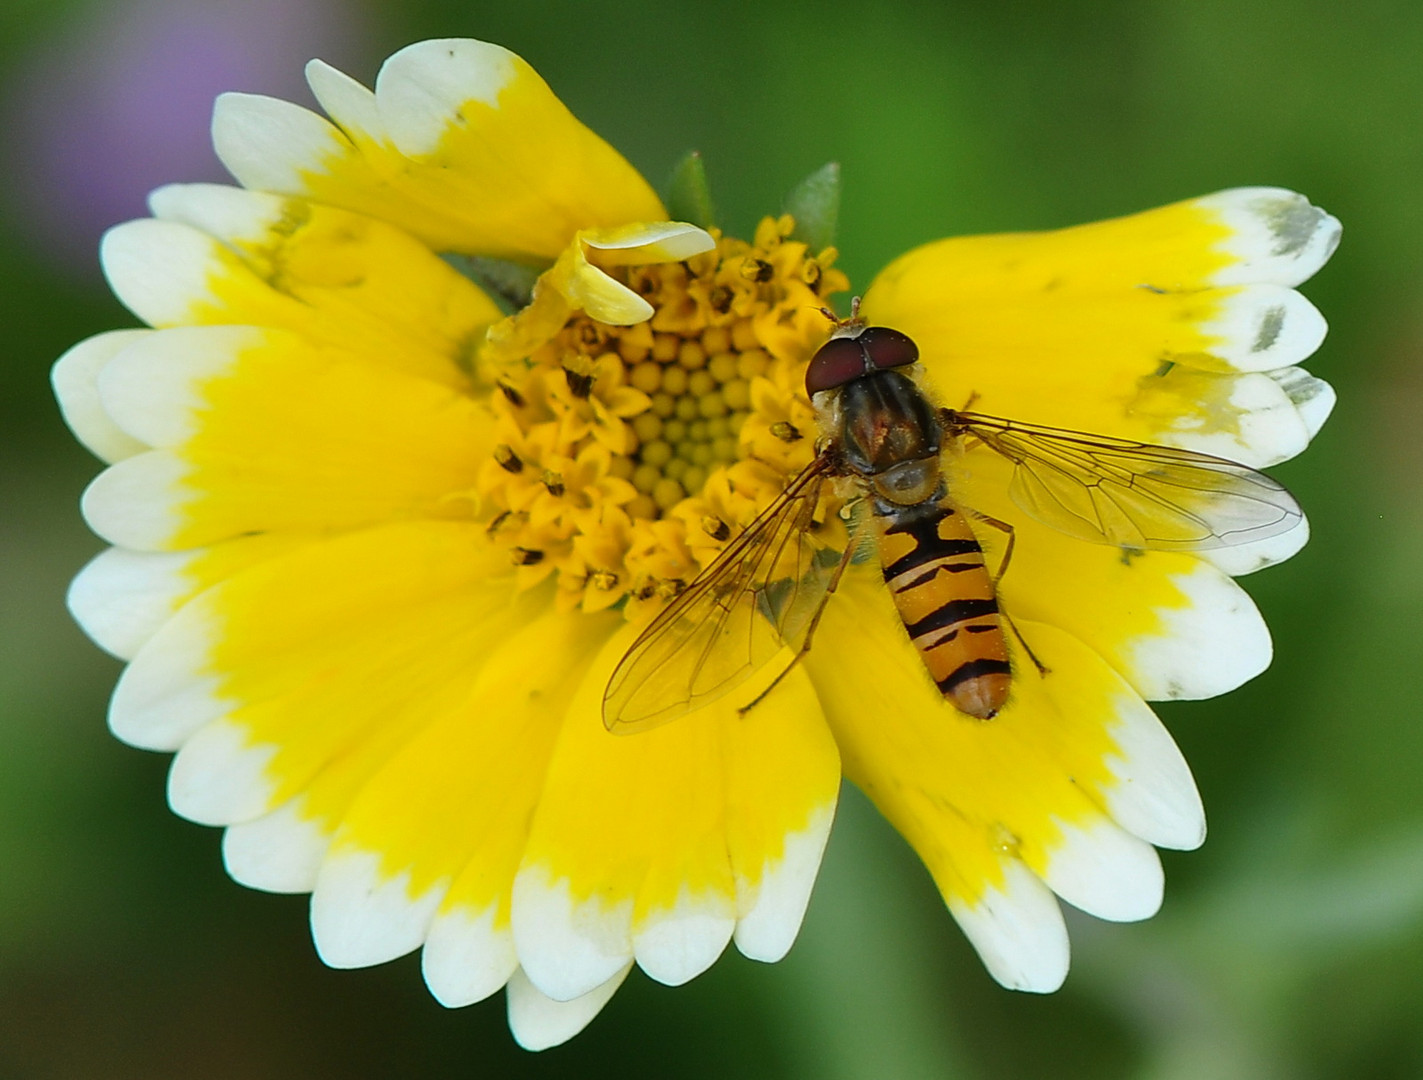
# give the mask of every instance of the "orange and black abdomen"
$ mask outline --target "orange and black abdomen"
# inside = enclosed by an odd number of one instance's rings
[[[946,497],[938,502],[896,507],[884,514],[885,503],[874,515],[879,532],[879,549],[883,574],[905,626],[938,688],[955,707],[976,718],[990,719],[1004,706],[1011,683],[1011,672],[994,588],[981,548],[962,513]]]

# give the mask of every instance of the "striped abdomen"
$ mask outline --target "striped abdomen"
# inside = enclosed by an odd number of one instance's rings
[[[962,513],[946,497],[939,502],[892,508],[888,514],[875,512],[883,574],[907,630],[929,672],[945,697],[962,712],[981,719],[991,718],[1002,708],[1010,689],[1011,673],[994,587],[981,548]]]

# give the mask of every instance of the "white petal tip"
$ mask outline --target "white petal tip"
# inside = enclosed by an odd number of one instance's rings
[[[1143,636],[1133,643],[1125,661],[1132,685],[1147,700],[1199,700],[1229,692],[1265,671],[1272,659],[1272,643],[1268,628],[1247,592],[1210,564],[1201,563],[1190,573],[1174,575],[1170,580],[1180,593],[1179,602],[1156,612],[1159,623],[1155,633]]]
[[[508,1022],[513,1036],[520,1046],[531,1051],[544,1050],[564,1043],[583,1030],[604,1007],[624,980],[631,967],[628,963],[603,983],[588,993],[570,1001],[560,1001],[545,996],[520,969],[510,978],[507,989]]]
[[[99,375],[108,363],[128,347],[141,341],[152,332],[144,330],[123,330],[103,333],[78,343],[62,355],[52,368],[52,386],[64,419],[81,443],[99,458],[107,462],[115,462],[142,452],[149,447],[121,429],[103,409],[97,387]]]
[[[699,904],[683,897],[675,910],[650,919],[634,936],[634,950],[638,965],[654,980],[670,986],[682,985],[708,969],[723,952],[732,935],[736,920],[730,914],[730,899],[724,905],[709,901]]]
[[[382,871],[377,855],[348,851],[328,856],[319,871],[311,903],[311,925],[316,948],[322,961],[333,968],[356,968],[382,963],[406,954],[421,946],[443,894],[443,887],[433,887],[417,897],[410,896],[408,873],[390,874]]]
[[[1311,532],[1307,519],[1302,519],[1300,523],[1290,531],[1252,543],[1202,552],[1197,555],[1230,576],[1237,577],[1246,575],[1287,560],[1300,551],[1308,541]]]
[[[483,1000],[504,987],[518,967],[512,936],[507,926],[500,928],[493,908],[478,913],[457,907],[439,914],[430,928],[421,956],[422,972],[432,994],[440,1004],[450,1008],[458,1008]]]
[[[632,906],[631,899],[605,908],[597,898],[575,903],[566,881],[553,882],[543,869],[526,867],[517,874],[513,890],[512,926],[517,951],[523,970],[542,993],[558,1001],[571,1001],[597,989],[634,958],[631,932]]]
[[[789,951],[800,929],[818,872],[835,813],[834,802],[814,815],[807,828],[786,838],[781,860],[763,868],[753,907],[737,923],[734,938],[738,950],[750,959],[771,963],[780,961]]]
[[[1126,701],[1116,710],[1117,722],[1109,731],[1118,751],[1106,760],[1113,779],[1100,792],[1106,808],[1118,825],[1151,845],[1186,851],[1200,846],[1205,840],[1206,824],[1203,806],[1190,769],[1176,744],[1160,721],[1146,706],[1138,701],[1134,706]]]
[[[212,122],[214,148],[227,170],[247,189],[297,195],[306,191],[305,173],[323,171],[328,159],[348,153],[351,145],[333,125],[313,112],[286,101],[256,94],[224,93],[216,100]]]
[[[1263,372],[1300,363],[1312,355],[1324,341],[1328,328],[1324,317],[1312,303],[1295,290],[1281,286],[1256,284],[1240,287],[1223,303],[1221,314],[1200,329],[1218,341],[1209,350],[1239,372]]]
[[[295,799],[253,821],[229,827],[224,833],[222,849],[224,864],[230,876],[240,884],[262,891],[287,894],[311,892],[315,887],[318,872],[330,844],[330,835],[314,821],[303,816]]]
[[[1164,877],[1159,858],[1154,847],[1103,817],[1096,821],[1081,825],[1059,822],[1061,839],[1049,852],[1043,878],[1057,895],[1081,910],[1104,920],[1126,922],[1149,918],[1159,910],[1164,892]]]
[[[80,571],[68,590],[67,601],[70,612],[82,629],[102,648],[121,659],[131,659],[175,612],[182,600],[192,589],[183,572],[192,557],[189,553],[141,553],[113,547],[100,554]]]
[[[1198,201],[1218,213],[1232,234],[1222,246],[1236,260],[1216,274],[1216,283],[1224,285],[1260,283],[1294,286],[1308,279],[1326,262],[1338,245],[1341,234],[1340,221],[1294,192],[1278,188],[1257,187],[1226,190]]]
[[[517,76],[519,59],[503,47],[471,39],[438,39],[416,43],[398,51],[385,61],[377,77],[375,92],[381,117],[395,144],[403,154],[416,158],[434,153],[447,132],[466,124],[461,107],[473,103],[497,107],[500,94]]]
[[[1060,907],[1052,892],[1023,864],[1013,859],[1003,862],[1004,879],[1000,885],[988,887],[973,904],[951,897],[947,905],[992,977],[1007,989],[1046,994],[1061,988],[1069,969],[1070,947]]]
[[[276,753],[276,746],[252,746],[243,727],[225,720],[217,720],[205,726],[184,744],[174,759],[168,777],[168,801],[174,812],[196,823],[210,825],[230,825],[260,817],[269,810],[274,786],[267,776],[267,767]]]

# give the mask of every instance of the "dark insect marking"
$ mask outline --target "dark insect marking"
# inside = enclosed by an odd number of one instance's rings
[[[975,659],[962,664],[946,677],[936,683],[942,693],[949,694],[958,686],[968,681],[982,676],[996,674],[1011,675],[1011,667],[1007,661],[995,659]]]
[[[905,626],[912,640],[937,630],[949,628],[964,621],[998,613],[998,604],[995,598],[970,598],[950,601],[913,624]]]
[[[935,559],[972,554],[982,554],[981,545],[975,540],[945,540],[937,536],[931,525],[927,533],[910,533],[917,542],[915,548],[883,568],[884,579],[888,581],[902,574],[916,569]]]
[[[940,572],[955,574],[976,569],[985,565],[981,559],[976,559],[960,563],[942,562],[912,580],[897,587],[895,591],[899,593],[903,593],[927,584],[935,579]],[[886,580],[890,580],[889,572],[886,572]]]

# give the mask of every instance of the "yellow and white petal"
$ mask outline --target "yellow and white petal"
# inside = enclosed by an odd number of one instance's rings
[[[120,659],[131,660],[141,648],[183,604],[204,589],[249,566],[311,541],[312,537],[296,534],[257,534],[238,537],[214,547],[177,552],[139,552],[115,547],[101,553],[80,571],[70,588],[67,600],[73,618],[97,644]]]
[[[456,390],[390,370],[284,332],[235,327],[176,328],[147,338],[110,367],[102,387],[110,414],[122,426],[170,447],[126,459],[99,476],[86,493],[83,506],[90,526],[116,544],[142,550],[186,548],[253,533],[280,530],[316,532],[408,517],[448,517],[471,513],[468,503],[451,502],[451,496],[472,489],[493,437],[481,405]]]
[[[364,865],[373,858],[373,880],[384,896],[390,882],[413,901],[404,943],[417,924],[431,932],[423,965],[445,981],[443,1002],[483,989],[482,997],[503,985],[510,971],[509,895],[563,711],[593,655],[619,621],[614,615],[592,618],[548,613],[507,631],[472,663],[479,669],[462,698],[431,717],[422,731],[395,752],[367,778],[341,813],[334,857]],[[360,954],[349,937],[362,918],[338,912],[338,902],[363,906],[365,893],[332,890],[319,908],[327,924],[341,926],[339,955],[350,961]],[[471,971],[453,971],[452,963],[476,960]]]
[[[1285,459],[1302,449],[1311,431],[1291,399],[1262,372],[1299,363],[1319,344],[1325,325],[1312,306],[1288,289],[1315,271],[1332,250],[1338,223],[1297,196],[1268,189],[1247,189],[1189,201],[1120,219],[1044,233],[958,238],[927,245],[898,259],[879,276],[866,295],[862,311],[869,319],[898,327],[917,340],[932,384],[945,404],[957,406],[973,397],[975,410],[1043,424],[1218,453],[1257,465]]]
[[[1142,697],[1148,700],[1205,699],[1231,691],[1265,671],[1272,659],[1273,647],[1268,628],[1250,596],[1228,576],[1203,560],[1168,576],[1169,585],[1179,591],[1180,602],[1154,609],[1159,625],[1154,633],[1123,635],[1116,649],[1098,648],[1123,673]]]
[[[1224,285],[1259,283],[1295,286],[1309,279],[1331,257],[1340,240],[1341,226],[1336,218],[1312,204],[1303,196],[1286,189],[1268,187],[1234,188],[1193,200],[1198,207],[1217,218],[1227,231],[1219,246],[1232,260],[1213,275],[1214,283]]]
[[[496,306],[476,286],[412,238],[391,227],[346,211],[215,185],[176,185],[154,192],[154,207],[172,220],[148,219],[118,225],[106,234],[100,251],[105,271],[117,296],[141,319],[156,327],[214,324],[247,324],[294,330],[316,343],[333,345],[381,365],[451,386],[468,387],[475,348],[487,327],[501,316]]]
[[[1306,447],[1312,435],[1300,412],[1283,388],[1266,373],[1227,375],[1193,371],[1183,366],[1143,378],[1129,408],[1136,423],[1148,425],[1153,442],[1205,453],[1262,469],[1292,458]]]
[[[67,598],[69,610],[86,634],[102,648],[120,659],[131,659],[189,597],[192,587],[184,573],[194,553],[141,553],[113,547],[101,553],[81,570],[70,586]]]
[[[357,80],[319,59],[312,59],[305,67],[306,82],[326,115],[349,137],[354,133],[365,142],[379,144],[389,140],[375,94]]]
[[[1164,891],[1164,875],[1154,846],[1124,830],[1104,815],[1060,825],[1060,837],[1049,849],[1040,875],[1057,895],[1080,910],[1110,921],[1136,921],[1152,917],[1159,909]]]
[[[769,963],[778,962],[789,952],[805,914],[834,818],[834,807],[828,807],[812,816],[806,828],[786,836],[780,858],[765,860],[757,882],[745,881],[743,891],[756,895],[754,903],[736,923],[734,940],[739,951],[750,959]]]
[[[1315,354],[1327,334],[1327,324],[1318,309],[1301,294],[1293,289],[1271,284],[1249,284],[1223,291],[1217,314],[1201,325],[1201,332],[1211,342],[1210,351],[1188,360],[1195,366],[1237,372],[1269,371],[1298,363]]]
[[[1311,439],[1316,435],[1330,415],[1337,400],[1335,392],[1330,384],[1299,367],[1283,367],[1267,373],[1284,391],[1298,410]]]
[[[584,1029],[609,1001],[631,970],[630,962],[598,987],[575,999],[562,1001],[548,997],[533,984],[522,970],[516,970],[509,981],[507,989],[508,1022],[515,1039],[525,1050],[538,1051],[562,1044]]]
[[[174,222],[144,219],[115,226],[104,234],[99,254],[107,281],[118,299],[142,321],[158,328],[192,321],[191,312],[218,305],[208,282],[210,270],[221,256],[212,240],[195,230]]]
[[[844,758],[846,774],[865,790],[920,854],[953,910],[992,911],[1002,895],[1024,895],[1023,905],[1011,904],[1004,941],[1054,940],[1055,909],[1033,899],[1006,876],[1017,859],[1072,902],[1111,918],[1144,918],[1160,901],[1160,869],[1152,850],[1126,830],[1179,842],[1196,839],[1200,800],[1167,736],[1145,730],[1158,724],[1132,689],[1091,650],[1060,629],[1018,618],[1017,625],[1049,672],[1042,676],[1010,639],[1015,658],[1013,691],[1007,706],[990,722],[971,719],[944,701],[909,643],[876,572],[851,570],[827,611],[807,660]],[[1005,962],[1012,979],[1052,987],[1051,971],[1028,978]],[[1025,926],[1021,912],[1032,913],[1039,925]],[[1121,807],[1125,820],[1111,821],[1112,808]],[[897,702],[889,714],[878,703],[887,699]]]
[[[251,821],[263,816],[274,806],[277,783],[269,771],[278,747],[269,743],[252,743],[244,725],[234,719],[223,717],[206,724],[187,740],[174,758],[169,771],[167,791],[169,804],[175,813],[199,824],[226,825]]]
[[[224,866],[234,880],[250,888],[276,893],[310,893],[315,887],[318,873],[331,842],[331,832],[303,813],[301,796],[291,799],[257,819],[229,826],[224,832],[222,850]]]
[[[946,898],[947,906],[992,977],[1006,988],[1028,992],[1051,993],[1060,988],[1067,975],[1070,957],[1069,938],[1058,901],[1043,881],[1016,858],[1003,857],[995,884],[986,885],[978,897],[971,901],[955,894]]]
[[[399,224],[435,249],[535,261],[554,259],[579,229],[661,219],[666,216],[654,192],[619,154],[575,119],[528,64],[502,47],[463,38],[420,42],[389,57],[378,74],[374,95],[322,63],[307,69],[311,86],[341,128],[286,115],[268,99],[226,94],[214,114],[214,139],[220,156],[244,186],[303,196]]]
[[[305,194],[305,177],[326,167],[328,161],[339,160],[352,172],[352,180],[364,179],[372,190],[380,186],[375,173],[367,166],[361,175],[361,161],[349,139],[333,123],[303,107],[263,95],[230,92],[219,95],[215,101],[212,125],[214,148],[227,170],[247,189],[299,196]]]
[[[1283,534],[1250,543],[1202,552],[1198,556],[1221,571],[1233,577],[1243,576],[1289,559],[1304,547],[1310,536],[1308,519],[1302,519],[1299,525]]]
[[[323,962],[334,968],[355,968],[379,964],[414,951],[423,942],[445,889],[441,883],[415,892],[408,873],[388,874],[378,854],[333,848],[323,860],[312,895],[310,912],[313,941]]]
[[[105,332],[82,341],[65,352],[55,364],[52,371],[52,385],[64,419],[81,443],[104,462],[112,463],[143,452],[149,447],[117,427],[100,404],[97,383],[100,372],[115,356],[150,333],[145,330],[121,330]]]
[[[1177,850],[1195,850],[1206,840],[1206,822],[1202,801],[1187,762],[1166,728],[1145,703],[1121,692],[1115,696],[1116,716],[1107,729],[1116,750],[1108,755],[1105,763],[1111,779],[1099,788],[1100,802],[1112,820],[1132,835],[1158,847]]]
[[[624,896],[612,901],[575,897],[567,880],[559,880],[542,867],[522,870],[516,878],[513,893],[513,921],[515,946],[522,965],[534,965],[539,989],[556,1001],[572,1001],[592,991],[633,961],[632,922],[633,897]]]
[[[492,904],[481,911],[473,911],[465,905],[450,906],[447,902],[432,923],[421,954],[422,972],[430,992],[442,1005],[452,1008],[462,1007],[485,999],[506,985],[518,968],[518,959],[508,921],[507,904]]]
[[[629,737],[609,737],[598,718],[607,676],[632,639],[628,630],[609,643],[575,697],[558,744],[514,890],[513,929],[522,968],[545,995],[569,1001],[601,985],[633,957],[654,978],[673,985],[688,980],[715,960],[741,919],[751,919],[748,934],[754,948],[773,955],[800,924],[813,854],[818,852],[838,791],[838,759],[807,679],[796,669],[744,719],[736,711],[742,700],[724,700],[661,728]]]
[[[250,744],[275,743],[286,765],[284,800],[337,749],[349,746],[371,724],[389,724],[446,692],[444,682],[432,677],[476,670],[483,651],[460,651],[499,634],[521,611],[508,604],[507,560],[487,546],[481,526],[418,521],[391,525],[299,548],[262,562],[201,593],[174,615],[141,649],[121,677],[111,705],[110,724],[121,739],[146,748],[175,750],[208,722],[239,712],[251,731]]]

